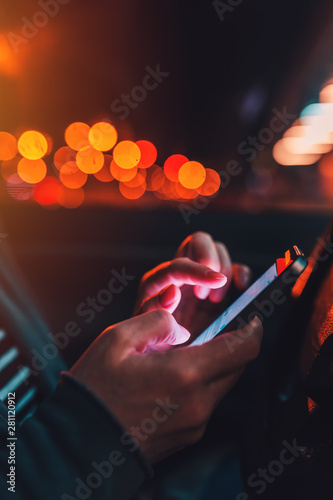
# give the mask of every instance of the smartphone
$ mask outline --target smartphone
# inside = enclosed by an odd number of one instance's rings
[[[298,278],[307,266],[307,261],[301,251],[297,246],[293,246],[285,254],[283,258],[278,258],[274,264],[256,281],[232,304],[206,329],[189,345],[201,345],[211,340],[218,335],[224,332],[236,330],[246,326],[256,315],[262,322],[272,315],[278,306],[283,304],[287,299],[293,286]]]

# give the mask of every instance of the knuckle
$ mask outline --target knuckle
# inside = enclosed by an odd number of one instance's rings
[[[150,313],[154,316],[154,320],[158,323],[165,325],[166,328],[170,328],[171,329],[173,325],[173,318],[169,312],[164,309],[157,309]]]
[[[198,372],[194,367],[190,367],[188,368],[180,368],[178,372],[178,380],[179,386],[183,389],[188,390],[189,388],[193,389],[193,388],[198,386],[201,385],[201,380]]]

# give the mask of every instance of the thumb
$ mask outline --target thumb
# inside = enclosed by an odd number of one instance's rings
[[[157,346],[166,345],[175,345],[182,344],[190,338],[190,333],[185,328],[178,324],[174,317],[168,312],[166,310],[160,309],[137,316],[126,321],[126,333],[128,343],[138,352],[142,353],[151,350]]]

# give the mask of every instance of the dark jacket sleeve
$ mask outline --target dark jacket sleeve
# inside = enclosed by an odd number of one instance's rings
[[[16,426],[15,473],[15,493],[8,490],[9,454],[6,415],[0,416],[0,461],[1,499],[30,500],[84,500],[90,498],[94,500],[123,500],[129,498],[146,478],[152,476],[152,470],[137,445],[124,430],[120,424],[97,397],[67,373],[62,373],[61,379],[54,393],[40,405],[35,415],[25,420],[21,426]]]

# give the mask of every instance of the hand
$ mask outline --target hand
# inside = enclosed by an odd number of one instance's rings
[[[188,336],[184,329],[180,328],[173,316],[164,310],[157,310],[130,319],[107,329],[96,339],[71,370],[71,374],[95,393],[118,419],[133,437],[151,462],[155,462],[199,439],[203,434],[210,415],[218,403],[237,381],[247,363],[256,357],[259,351],[262,334],[262,325],[256,317],[246,329],[223,335],[201,346],[183,347],[162,352],[149,352],[152,346],[182,343]]]
[[[144,275],[140,283],[135,313],[139,314],[161,308],[173,313],[178,322],[189,330],[194,338],[206,328],[221,312],[221,304],[233,282],[236,288],[242,291],[250,284],[251,272],[247,266],[239,264],[232,264],[228,251],[223,243],[215,242],[208,233],[198,232],[188,237],[178,249],[175,259],[158,266]]]

